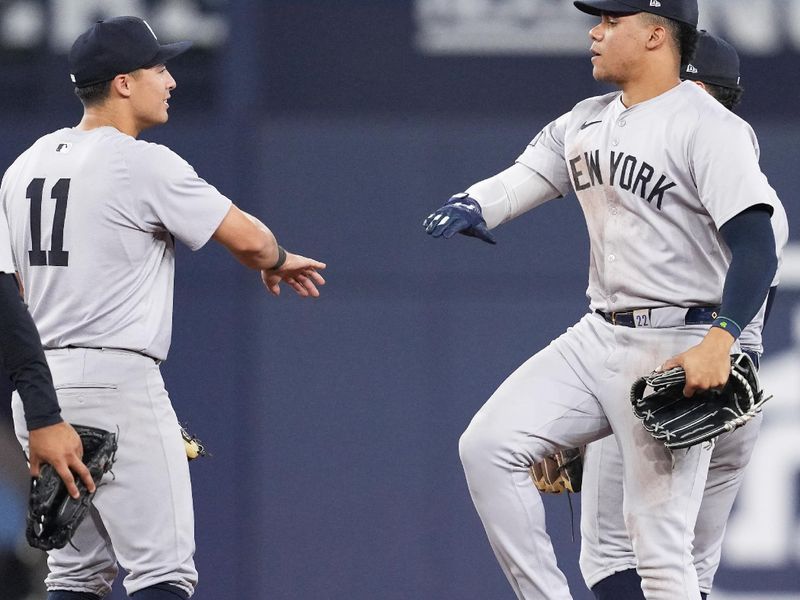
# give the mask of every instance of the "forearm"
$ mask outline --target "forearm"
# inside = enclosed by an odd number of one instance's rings
[[[714,324],[729,331],[734,337],[738,337],[741,331],[757,314],[769,292],[777,267],[774,236],[767,208],[755,208],[738,214],[719,230],[730,250],[732,256],[725,283],[720,311],[720,318]]]
[[[560,193],[544,178],[535,171],[517,162],[516,164],[492,177],[477,183],[468,188],[467,193],[479,203],[482,211],[482,215],[490,229],[517,217],[549,200],[559,197]]]
[[[256,217],[243,211],[243,214],[256,226],[263,236],[264,245],[259,253],[253,257],[254,267],[260,270],[272,268],[281,258],[280,247],[275,236],[269,228],[260,220]]]
[[[17,389],[22,399],[27,427],[31,430],[61,422],[60,411],[49,368],[45,359],[37,329],[20,296],[14,276],[6,273],[0,273],[0,353],[5,368]]]
[[[279,246],[275,237],[269,228],[256,218],[242,211],[235,206],[231,206],[230,210],[214,234],[214,239],[223,245],[244,265],[257,270],[271,269],[278,262],[280,254]]]

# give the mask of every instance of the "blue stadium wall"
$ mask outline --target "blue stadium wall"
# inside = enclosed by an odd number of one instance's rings
[[[476,50],[433,51],[420,44],[420,2],[294,0],[257,2],[192,2],[196,15],[221,19],[228,34],[169,66],[178,82],[168,124],[141,137],[169,145],[238,205],[263,219],[287,248],[328,262],[327,283],[319,300],[267,296],[258,279],[213,243],[195,253],[179,248],[172,351],[162,370],[179,416],[209,445],[214,457],[192,463],[197,529],[198,599],[473,600],[512,598],[470,502],[458,457],[457,438],[503,377],[585,313],[588,245],[584,220],[573,196],[552,202],[499,229],[497,247],[462,237],[448,241],[428,239],[420,227],[422,219],[451,194],[510,165],[537,131],[580,99],[606,90],[592,81],[586,56]],[[744,53],[742,70],[747,91],[741,111],[760,136],[763,169],[787,206],[793,240],[798,240],[800,171],[797,51],[790,40],[773,50]],[[41,133],[78,122],[81,109],[69,90],[63,53],[45,38],[38,47],[0,53],[8,79],[2,94],[0,165],[6,165]],[[765,414],[764,443],[800,433],[799,387],[781,388],[800,372],[800,283],[791,279],[779,294],[766,335],[766,370],[781,400],[771,427],[769,404]],[[800,599],[798,546],[791,542],[764,550],[769,560],[750,559],[738,544],[730,547],[734,562],[723,564],[717,580],[717,599]],[[577,600],[589,600],[577,569],[579,498],[573,498],[574,526],[566,497],[546,498],[549,532]],[[798,464],[787,464],[788,493],[764,489],[765,498],[780,495],[780,518],[758,526],[742,507],[735,516],[736,539],[780,538],[800,525]],[[157,22],[165,2],[141,2],[142,13]],[[52,11],[57,3],[31,2]]]

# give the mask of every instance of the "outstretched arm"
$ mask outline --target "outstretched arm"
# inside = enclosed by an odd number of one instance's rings
[[[79,476],[90,491],[94,491],[95,485],[88,470],[81,460],[83,451],[80,438],[71,426],[62,420],[52,377],[43,352],[40,339],[34,323],[21,298],[14,275],[0,272],[0,353],[3,363],[22,399],[29,436],[29,459],[31,476],[38,476],[41,463],[49,463],[54,467],[64,482],[71,496],[77,498],[78,492],[74,479],[73,472]]]
[[[481,207],[483,217],[490,229],[513,219],[550,200],[561,196],[560,192],[548,181],[536,171],[520,163],[516,164],[492,177],[472,185],[466,193],[477,201]]]
[[[294,289],[297,294],[304,297],[319,297],[318,286],[324,285],[325,281],[318,271],[327,267],[324,263],[285,251],[279,246],[275,237],[266,225],[254,217],[232,205],[227,214],[212,237],[224,246],[245,266],[260,271],[262,280],[269,291],[276,296],[280,294],[280,283],[284,282]]]
[[[489,230],[522,214],[551,199],[561,196],[560,192],[536,171],[518,162],[511,167],[492,177],[472,185],[466,192],[452,197],[448,202],[426,218],[423,224],[427,233],[435,237],[449,238],[458,233],[475,237],[492,244],[496,243],[494,236]]]

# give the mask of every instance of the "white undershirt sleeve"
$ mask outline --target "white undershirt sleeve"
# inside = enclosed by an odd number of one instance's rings
[[[561,193],[556,188],[537,172],[519,162],[492,177],[474,184],[465,191],[480,204],[485,221],[490,229],[517,217],[526,212],[554,198],[561,197]]]

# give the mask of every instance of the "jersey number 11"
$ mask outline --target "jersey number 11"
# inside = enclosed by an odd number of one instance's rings
[[[45,251],[41,249],[41,226],[42,198],[45,178],[34,178],[29,185],[26,193],[31,202],[30,207],[30,221],[32,248],[29,252],[29,266],[68,266],[69,251],[63,251],[64,229],[70,182],[68,178],[59,179],[53,187],[51,193],[51,198],[56,201],[51,238],[51,251]]]

